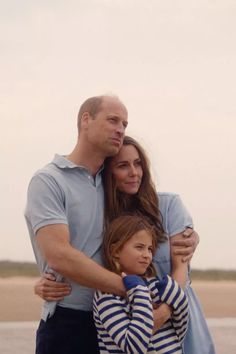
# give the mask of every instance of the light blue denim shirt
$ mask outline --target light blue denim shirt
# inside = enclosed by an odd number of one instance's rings
[[[169,238],[183,231],[188,227],[193,227],[192,219],[190,215],[177,194],[169,193],[158,193],[159,202],[159,206],[163,219],[164,229],[168,236],[168,241],[160,245],[154,257],[154,262],[159,276],[163,276],[171,273],[170,245]],[[183,344],[183,354],[214,354],[215,352],[214,346],[201,306],[191,286],[191,282],[189,277],[185,291],[188,299],[189,307],[189,320],[188,329]]]

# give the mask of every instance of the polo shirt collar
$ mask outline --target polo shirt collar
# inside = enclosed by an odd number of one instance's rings
[[[54,158],[52,162],[54,164],[59,168],[64,169],[68,168],[73,169],[71,168],[76,168],[80,169],[88,171],[87,170],[87,168],[83,166],[79,165],[77,165],[73,162],[69,160],[64,156],[63,155],[55,154]],[[100,169],[99,169],[97,173],[99,173],[103,170],[104,166],[103,164]]]

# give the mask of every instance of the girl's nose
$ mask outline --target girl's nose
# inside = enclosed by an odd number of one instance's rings
[[[143,256],[146,258],[150,258],[151,256],[150,252],[148,249],[143,251]]]

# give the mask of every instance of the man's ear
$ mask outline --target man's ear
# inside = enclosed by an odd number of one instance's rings
[[[81,118],[81,127],[82,129],[86,129],[88,127],[90,115],[88,112],[84,112]]]

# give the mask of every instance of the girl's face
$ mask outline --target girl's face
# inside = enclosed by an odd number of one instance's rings
[[[132,195],[137,193],[140,187],[142,181],[143,171],[139,154],[136,148],[132,145],[123,145],[119,153],[113,159],[110,166],[112,174],[115,180],[117,189],[122,192]]]
[[[121,249],[117,251],[112,255],[116,260],[119,263],[121,272],[125,272],[126,274],[130,274],[143,275],[146,271],[152,260],[153,249],[152,238],[151,234],[145,230],[141,230],[136,233],[125,243]]]

